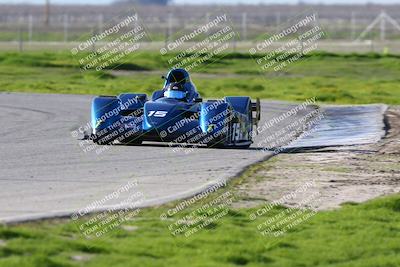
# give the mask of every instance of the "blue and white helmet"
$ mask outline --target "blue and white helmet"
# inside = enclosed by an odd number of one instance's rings
[[[171,83],[166,86],[164,94],[164,97],[178,99],[182,99],[186,98],[187,94],[187,90],[185,88],[184,84],[183,84],[179,82],[173,82],[175,83]]]

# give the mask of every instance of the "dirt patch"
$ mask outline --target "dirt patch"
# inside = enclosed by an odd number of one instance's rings
[[[135,231],[139,228],[137,226],[129,225],[124,225],[120,228],[125,229],[123,230],[130,232]]]
[[[252,206],[259,205],[261,201],[280,201],[283,205],[292,206],[313,207],[320,210],[336,208],[346,202],[362,202],[380,196],[400,192],[400,108],[391,107],[386,113],[385,117],[387,128],[387,133],[384,139],[375,144],[354,146],[332,147],[323,149],[306,151],[290,154],[281,154],[275,157],[273,161],[267,161],[259,165],[247,181],[239,187],[239,191],[248,200],[236,204],[240,206]]]
[[[400,157],[400,107],[393,107],[388,110],[385,114],[385,122],[387,126],[388,130],[387,134],[383,140],[378,144],[379,153],[386,154],[396,154]]]
[[[86,262],[93,258],[93,255],[87,254],[80,254],[78,255],[73,255],[71,256],[71,260],[79,262]]]

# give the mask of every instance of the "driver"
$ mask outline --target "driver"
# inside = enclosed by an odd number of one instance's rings
[[[178,99],[185,99],[187,95],[187,91],[184,86],[184,84],[177,82],[173,82],[175,83],[171,83],[165,88],[164,97]]]

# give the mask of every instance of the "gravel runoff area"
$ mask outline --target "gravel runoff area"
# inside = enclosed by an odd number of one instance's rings
[[[240,186],[239,191],[248,199],[236,205],[241,206],[254,206],[266,201],[274,201],[290,207],[307,207],[319,210],[336,209],[343,203],[353,202],[358,203],[381,196],[400,192],[400,107],[390,107],[385,112],[386,136],[382,139],[373,144],[333,146],[322,148],[316,147],[312,148],[292,150],[291,152],[280,154],[270,161],[260,164],[249,178],[247,183]],[[360,129],[348,129],[356,132]]]

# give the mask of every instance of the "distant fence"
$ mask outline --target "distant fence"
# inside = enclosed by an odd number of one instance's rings
[[[48,25],[46,20],[43,6],[10,6],[0,6],[0,42],[12,41],[21,43],[38,42],[72,42],[78,40],[82,35],[90,33],[95,29],[100,29],[124,8],[117,6],[56,6],[51,8]],[[318,16],[318,22],[326,34],[323,38],[334,41],[341,40],[351,41],[356,39],[379,14],[383,7],[377,6],[337,6],[333,7],[317,6],[237,6],[235,7],[224,7],[222,12],[226,12],[234,29],[239,32],[241,41],[256,41],[267,33],[273,33],[280,29],[284,23],[305,11],[310,12],[316,12]],[[172,34],[179,31],[186,26],[206,23],[210,17],[210,7],[176,6],[161,7],[157,6],[144,6],[136,9],[149,34],[152,41],[165,41]],[[382,35],[382,27],[374,27],[363,36],[363,40],[378,40],[384,36],[384,41],[400,40],[400,30],[387,24]],[[386,7],[389,14],[394,21],[400,21],[400,6]]]
[[[349,53],[366,53],[371,52],[385,54],[400,54],[400,41],[388,41],[384,42],[378,41],[364,41],[358,42],[330,40],[323,40],[318,42],[318,46],[314,51],[319,51]],[[78,42],[34,42],[36,41],[28,42],[9,41],[5,42],[0,42],[0,51],[28,51],[41,50],[52,51],[69,50],[78,45]],[[242,41],[237,43],[225,52],[248,52],[251,47],[254,47],[254,41]],[[154,41],[150,43],[142,44],[141,50],[158,51],[164,46],[164,42]],[[278,47],[279,43],[274,46],[271,46],[270,49]],[[182,46],[181,49],[183,49],[191,44],[187,44],[187,46]]]

